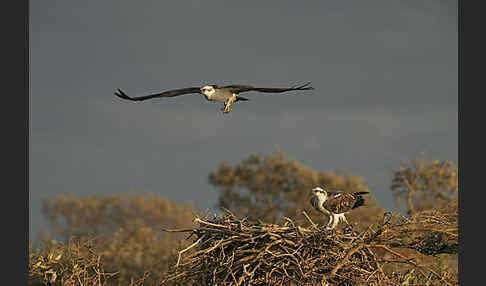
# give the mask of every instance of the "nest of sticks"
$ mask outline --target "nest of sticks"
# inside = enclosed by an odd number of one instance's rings
[[[457,253],[457,212],[455,217],[430,213],[416,217],[408,218],[395,214],[386,213],[381,222],[360,234],[349,227],[344,230],[327,230],[314,224],[303,211],[310,223],[309,227],[298,226],[288,217],[282,225],[254,222],[238,218],[227,210],[226,214],[204,219],[197,217],[193,220],[200,225],[192,229],[164,229],[170,232],[187,232],[194,242],[178,252],[178,261],[162,284],[175,285],[356,285],[401,285],[400,281],[384,273],[383,265],[387,263],[407,263],[431,281],[439,281],[438,285],[452,285],[443,274],[419,265],[414,260],[395,251],[395,247],[406,247],[430,255],[449,251]],[[381,248],[394,254],[399,259],[385,260],[376,255],[375,248]]]

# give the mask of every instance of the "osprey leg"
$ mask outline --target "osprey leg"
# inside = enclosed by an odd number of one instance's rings
[[[339,222],[339,215],[333,214],[329,217],[329,222],[327,226],[325,227],[328,229],[334,229],[337,225]]]
[[[224,105],[223,113],[229,113],[231,110],[231,104],[236,101],[236,96],[233,96],[225,100]]]
[[[340,219],[340,216],[338,215],[333,215],[334,219],[333,217],[333,222],[332,229],[336,228],[339,223]]]
[[[328,221],[327,226],[326,224],[326,228],[330,229],[330,227],[333,222],[333,220],[334,216],[332,215],[330,215]]]
[[[341,220],[347,224],[348,226],[349,224],[343,212],[342,214],[338,215],[340,216],[340,220]]]

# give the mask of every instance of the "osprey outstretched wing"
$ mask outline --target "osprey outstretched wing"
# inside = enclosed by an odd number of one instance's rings
[[[291,91],[304,90],[311,90],[314,88],[309,86],[311,82],[307,83],[299,86],[295,85],[291,87],[287,88],[261,88],[248,85],[229,85],[224,87],[225,89],[229,89],[232,93],[238,94],[243,92],[254,91],[265,93],[279,93]]]
[[[133,97],[128,96],[126,93],[119,89],[114,94],[120,98],[132,101],[141,101],[154,98],[160,98],[173,97],[188,94],[203,94],[208,101],[223,102],[224,106],[223,112],[228,114],[231,110],[231,103],[239,101],[245,101],[249,99],[237,95],[240,93],[252,91],[267,93],[279,93],[293,91],[312,90],[313,88],[309,86],[310,82],[307,83],[299,86],[295,85],[288,88],[268,88],[256,87],[248,85],[230,85],[226,86],[212,85],[208,85],[201,87],[194,87],[170,90],[158,93],[151,94],[143,96]]]
[[[187,88],[171,90],[163,92],[151,94],[150,95],[135,97],[130,97],[125,93],[121,90],[119,88],[117,93],[116,91],[114,94],[119,97],[123,99],[125,99],[133,101],[141,101],[149,99],[154,98],[173,97],[186,94],[199,94],[200,92],[200,88],[198,87],[190,87],[192,88]]]

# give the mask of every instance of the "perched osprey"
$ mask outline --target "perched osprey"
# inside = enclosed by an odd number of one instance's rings
[[[203,94],[208,101],[223,102],[224,104],[223,113],[229,113],[231,110],[231,103],[239,101],[247,101],[247,98],[239,96],[238,94],[243,92],[254,91],[266,93],[280,93],[289,91],[304,90],[310,90],[314,88],[307,86],[311,83],[310,82],[299,86],[294,86],[287,88],[260,88],[248,85],[230,85],[226,86],[210,85],[206,85],[202,87],[194,87],[171,90],[139,97],[130,97],[119,89],[115,94],[117,96],[123,99],[134,101],[141,101],[153,98],[173,97],[186,94]]]
[[[348,193],[344,192],[332,192],[326,191],[320,187],[314,187],[312,191],[313,196],[310,202],[313,207],[320,212],[324,214],[329,216],[329,221],[326,228],[334,229],[342,219],[347,225],[348,223],[345,217],[345,213],[351,210],[359,207],[364,204],[364,200],[361,195],[370,193],[365,191],[363,192]]]

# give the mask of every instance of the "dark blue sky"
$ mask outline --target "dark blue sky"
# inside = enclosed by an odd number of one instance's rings
[[[192,200],[198,209],[212,208],[217,202],[217,191],[208,184],[208,174],[222,162],[238,163],[252,153],[269,154],[277,147],[306,166],[319,171],[347,171],[362,177],[366,185],[385,208],[396,210],[389,188],[394,169],[420,151],[430,158],[457,161],[458,151],[457,58],[457,1],[440,0],[426,1],[311,1],[306,3],[291,1],[97,1],[49,0],[30,2],[30,241],[34,240],[37,233],[47,223],[41,214],[41,198],[49,198],[61,193],[78,195],[148,191],[177,202]],[[249,84],[265,87],[283,87],[307,81],[313,81],[314,91],[290,94],[270,95],[246,93],[250,101],[236,103],[229,115],[223,116],[220,111],[221,105],[207,102],[202,96],[186,96],[135,103],[121,100],[112,94],[118,87],[131,95],[142,95],[163,90],[209,84]]]

